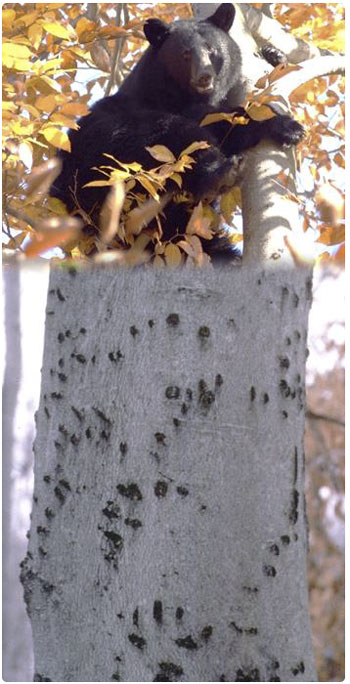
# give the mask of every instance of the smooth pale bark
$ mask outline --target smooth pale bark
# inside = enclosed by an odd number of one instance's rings
[[[271,267],[275,267],[278,260],[280,266],[293,268],[293,256],[285,242],[286,237],[292,238],[303,236],[299,215],[299,205],[296,199],[296,190],[294,181],[295,173],[295,149],[284,149],[276,147],[269,141],[263,141],[253,148],[245,152],[245,159],[241,182],[243,222],[244,230],[244,243],[243,262],[244,266],[265,263]]]
[[[304,379],[307,321],[312,289],[308,271],[235,268],[208,270],[132,270],[52,273],[49,292],[41,398],[35,447],[35,490],[29,552],[21,571],[33,629],[37,681],[315,681],[310,633],[306,576],[306,530],[303,488]]]

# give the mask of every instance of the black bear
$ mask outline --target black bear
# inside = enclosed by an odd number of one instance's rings
[[[125,163],[138,162],[147,170],[157,165],[146,148],[157,144],[167,146],[176,157],[191,143],[204,140],[210,144],[210,148],[197,150],[193,155],[197,163],[183,175],[183,189],[190,193],[194,202],[218,194],[234,184],[237,171],[237,156],[263,139],[270,138],[279,145],[296,145],[303,136],[303,127],[289,116],[278,116],[262,122],[250,120],[248,124],[232,126],[224,120],[201,128],[200,123],[208,113],[237,111],[244,97],[244,80],[241,70],[241,55],[239,47],[229,35],[235,14],[234,5],[225,2],[206,20],[180,20],[169,25],[158,19],[150,19],[145,23],[144,32],[150,46],[116,93],[97,102],[90,113],[79,120],[79,130],[70,130],[71,153],[61,152],[62,170],[51,189],[51,195],[62,200],[70,212],[80,206],[98,225],[98,214],[108,191],[108,187],[82,187],[87,183],[102,177],[92,168],[107,164],[104,152]],[[163,238],[176,240],[184,232],[189,219],[188,204],[170,202],[162,220]],[[204,250],[213,256],[225,254],[230,258],[234,252],[224,235],[211,241],[202,240]]]

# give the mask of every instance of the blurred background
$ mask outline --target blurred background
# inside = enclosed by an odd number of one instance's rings
[[[307,371],[307,412],[305,441],[306,461],[306,490],[309,525],[309,561],[308,565],[311,615],[317,669],[320,681],[342,681],[344,677],[344,306],[345,276],[341,269],[322,268],[316,270],[314,280],[314,299],[310,317]],[[40,387],[40,374],[44,336],[44,324],[49,265],[29,262],[20,267],[5,267],[3,274],[4,297],[3,328],[5,343],[5,364],[3,376],[3,648],[3,677],[5,681],[33,681],[33,661],[30,626],[25,610],[19,576],[19,563],[25,557],[33,486],[33,461],[32,446],[35,430],[34,414],[38,407]]]

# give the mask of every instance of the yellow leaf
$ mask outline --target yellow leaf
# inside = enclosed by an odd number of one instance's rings
[[[179,187],[180,189],[182,186],[182,177],[177,173],[172,173],[170,177]]]
[[[170,267],[175,268],[181,265],[182,261],[182,257],[180,249],[174,244],[171,243],[166,246],[164,251],[166,263]]]
[[[30,11],[24,11],[26,12],[22,14],[15,20],[16,26],[16,27],[19,25],[24,24],[24,26],[28,26],[34,22],[38,17],[38,11],[28,12]]]
[[[101,167],[102,173],[105,168],[111,171],[110,176],[111,181],[114,182],[117,180],[125,180],[129,179],[130,175],[129,172],[120,170],[121,169],[115,169],[111,167]]]
[[[42,75],[38,77],[36,76],[28,81],[27,86],[31,86],[40,92],[47,94],[53,91],[56,92],[61,93],[61,86],[53,79],[46,75]]]
[[[148,178],[140,174],[138,178],[139,183],[147,190],[154,199],[159,200],[159,195],[156,189],[152,183],[150,182]]]
[[[212,239],[213,235],[210,229],[211,219],[208,217],[204,217],[203,212],[203,206],[201,202],[194,208],[191,216],[189,221],[186,227],[186,234],[191,235],[195,234],[200,236],[206,239]]]
[[[8,101],[3,101],[2,104],[2,109],[8,111],[13,112],[13,113],[17,111],[17,106],[14,102]]]
[[[7,30],[7,29],[11,29],[14,21],[16,17],[16,12],[12,9],[4,9],[2,12],[2,20],[3,28]]]
[[[64,96],[56,94],[52,94],[45,96],[39,96],[35,102],[35,106],[41,111],[48,112],[46,113],[51,113],[61,102],[65,100]]]
[[[11,121],[13,117],[13,115],[10,111],[5,109],[2,113],[2,117],[3,121],[7,120]]]
[[[339,153],[336,153],[334,156],[334,162],[339,166],[343,168],[345,168],[345,160],[343,155]]]
[[[37,23],[35,23],[28,27],[28,37],[35,50],[38,48],[41,42],[43,31],[42,27]]]
[[[23,123],[23,118],[22,121],[18,121],[13,124],[12,129],[13,133],[16,135],[20,136],[29,135],[33,134],[34,128],[34,124],[32,123]]]
[[[139,171],[143,168],[142,167],[138,162],[134,162],[127,164],[124,165],[123,163],[118,160],[118,164],[119,164],[124,168],[131,169],[129,170],[137,172]]]
[[[83,33],[90,32],[94,32],[95,31],[97,27],[96,23],[83,17],[78,20],[78,21],[76,25],[76,31],[78,35],[79,39],[80,39]]]
[[[51,115],[50,120],[50,121],[59,125],[62,126],[72,129],[78,129],[78,125],[75,121],[74,119],[71,119],[61,114],[61,112],[56,112]]]
[[[345,227],[341,225],[336,227],[329,227],[321,231],[321,235],[315,242],[323,244],[330,246],[331,245],[336,245],[345,241]]]
[[[126,29],[122,27],[112,26],[104,26],[98,30],[98,36],[101,38],[108,39],[112,39],[122,37],[126,35]]]
[[[276,115],[269,106],[263,105],[253,105],[248,106],[247,110],[247,114],[248,114],[250,118],[256,121],[263,121],[275,117]]]
[[[200,126],[204,126],[209,125],[215,123],[219,121],[227,121],[231,123],[233,118],[233,114],[223,113],[212,113],[214,114],[209,114],[201,121]]]
[[[142,167],[139,163],[135,162],[129,163],[124,163],[114,157],[114,156],[104,152],[103,156],[107,158],[111,159],[124,169],[127,171],[131,170],[136,172],[141,171]]]
[[[344,217],[345,219],[345,201],[344,194],[333,185],[329,183],[324,183],[319,189],[315,196],[315,200],[322,220],[333,226],[337,226]]]
[[[46,72],[50,72],[50,71],[54,74],[58,74],[58,68],[62,66],[63,60],[62,56],[57,58],[48,60],[48,61],[44,63],[36,62],[35,65],[39,74],[42,74]],[[63,73],[62,70],[61,73]]]
[[[175,171],[183,172],[186,168],[191,168],[195,161],[192,157],[188,156],[189,155],[182,154],[180,158],[173,166],[173,167]]]
[[[57,215],[67,215],[67,209],[63,202],[57,198],[52,197],[48,197],[48,207],[50,211]]]
[[[3,65],[9,69],[13,69],[23,73],[27,72],[31,72],[33,69],[33,63],[28,60],[23,59],[19,59],[4,57],[3,60]]]
[[[40,113],[38,109],[31,105],[26,102],[23,105],[23,106],[34,118],[38,118],[40,117]]]
[[[125,187],[123,181],[118,180],[113,184],[103,204],[99,217],[99,225],[101,232],[101,237],[105,245],[109,243],[118,230],[120,217],[125,197]]]
[[[17,234],[15,239],[12,238],[6,245],[6,248],[11,249],[18,249],[18,245],[22,245],[23,241],[28,237],[28,230],[24,230],[24,231],[18,234]],[[19,225],[17,223],[16,228],[17,231],[19,229]],[[21,218],[17,220],[21,221]]]
[[[105,48],[101,44],[95,43],[90,47],[90,52],[91,58],[95,65],[102,71],[109,73],[111,69],[111,63],[109,54]]]
[[[66,27],[61,24],[57,22],[44,22],[43,25],[44,29],[49,33],[54,36],[65,40],[73,40],[76,36],[75,31],[69,26]]]
[[[231,220],[233,212],[235,211],[237,204],[235,193],[232,189],[221,196],[220,203],[220,211],[228,223]]]
[[[30,49],[26,46],[15,43],[3,43],[2,48],[2,53],[3,59],[9,58],[24,59],[28,59],[32,57],[32,53]]]
[[[113,181],[110,179],[106,180],[98,180],[87,183],[83,186],[83,188],[92,187],[104,187],[113,185]]]
[[[88,106],[84,104],[80,103],[67,103],[61,107],[61,112],[66,115],[78,116],[82,116],[86,114],[88,114],[89,110]]]
[[[199,238],[195,235],[189,235],[187,239],[193,249],[193,258],[198,259],[200,258],[203,253],[202,243],[201,242]]]
[[[67,134],[64,132],[54,127],[46,127],[48,128],[43,128],[39,131],[49,143],[55,147],[70,152],[71,148],[70,142]]]
[[[191,244],[185,239],[186,240],[182,240],[177,243],[178,248],[181,248],[188,256],[193,257],[195,256],[194,250]]]
[[[198,141],[193,143],[186,148],[181,152],[180,157],[187,155],[191,155],[194,151],[196,151],[200,149],[206,149],[210,147],[210,144],[206,141]]]
[[[162,162],[175,162],[176,159],[172,152],[166,147],[162,145],[156,145],[152,147],[146,147],[146,149],[155,160]]]
[[[171,197],[171,193],[167,193],[158,201],[155,199],[151,198],[142,203],[141,205],[129,211],[125,227],[126,233],[136,235],[140,233],[143,228],[144,228],[159,214],[169,201]]]

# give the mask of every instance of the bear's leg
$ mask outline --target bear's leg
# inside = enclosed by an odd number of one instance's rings
[[[191,169],[186,171],[183,175],[183,189],[190,192],[196,201],[206,198],[211,198],[235,184],[240,159],[232,154],[227,155],[217,147],[217,141],[215,137],[207,127],[201,127],[194,121],[184,116],[148,110],[140,114],[134,111],[132,117],[129,116],[128,123],[120,119],[111,137],[112,143],[108,153],[123,162],[137,161],[147,170],[158,165],[147,149],[156,145],[162,145],[166,147],[178,158],[184,150],[194,143],[205,141],[211,146],[206,149],[195,150],[190,155],[195,161]],[[170,183],[171,189],[178,189],[174,184]]]
[[[264,139],[270,139],[279,145],[289,147],[293,145],[297,145],[302,139],[305,133],[303,126],[296,121],[292,117],[285,115],[277,115],[272,118],[264,121],[258,121],[250,120],[247,125],[236,125],[225,135],[222,148],[226,154],[239,154],[245,150],[255,146]]]

